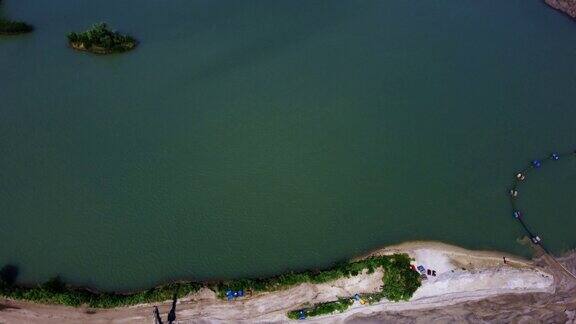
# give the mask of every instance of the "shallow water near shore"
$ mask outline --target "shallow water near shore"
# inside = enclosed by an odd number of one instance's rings
[[[495,249],[528,256],[529,251],[515,240],[525,234],[512,217],[506,192],[516,170],[521,169],[533,158],[576,148],[574,94],[576,90],[576,23],[538,1],[292,1],[122,1],[22,0],[3,3],[3,13],[34,24],[35,33],[16,38],[0,38],[0,262],[19,265],[22,282],[36,282],[60,274],[68,282],[108,289],[134,289],[178,278],[204,279],[270,275],[289,270],[323,267],[380,246],[418,239],[438,240],[478,249]],[[547,164],[522,187],[520,203],[530,224],[556,253],[576,246],[574,189],[576,182],[575,158]],[[106,57],[75,52],[66,47],[65,33],[82,30],[101,20],[141,40],[134,52]]]

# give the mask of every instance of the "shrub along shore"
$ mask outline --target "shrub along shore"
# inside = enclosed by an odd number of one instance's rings
[[[331,268],[319,271],[291,272],[281,275],[264,279],[242,279],[230,280],[217,283],[180,282],[160,286],[143,291],[127,293],[101,292],[84,288],[73,287],[64,283],[58,278],[54,278],[43,284],[32,287],[15,284],[15,279],[0,275],[0,296],[11,299],[50,304],[57,304],[77,307],[85,305],[94,308],[110,308],[157,302],[162,302],[172,299],[174,292],[179,299],[204,287],[212,289],[221,298],[225,298],[227,290],[243,290],[250,293],[273,291],[288,288],[303,283],[324,283],[344,277],[356,276],[366,270],[370,273],[379,268],[383,268],[384,272],[382,293],[373,294],[380,300],[385,297],[394,301],[409,299],[420,285],[419,275],[409,268],[410,259],[407,254],[396,254],[387,256],[377,256],[354,262],[341,263]],[[318,307],[317,311],[307,310],[309,316],[322,313],[326,307]]]
[[[177,293],[177,298],[181,298],[202,288],[203,284],[192,282],[174,283],[160,286],[143,291],[123,294],[124,293],[101,292],[84,288],[73,287],[64,283],[58,278],[54,278],[46,282],[34,287],[22,286],[8,283],[4,281],[0,281],[0,296],[16,300],[21,300],[47,304],[56,304],[77,307],[85,305],[92,308],[111,308],[156,302],[161,302],[172,299],[174,294]]]

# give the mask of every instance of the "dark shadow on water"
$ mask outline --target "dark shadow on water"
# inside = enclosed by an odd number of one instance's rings
[[[17,266],[11,265],[6,265],[1,269],[0,270],[0,280],[9,285],[13,285],[16,281],[19,273],[19,270]]]

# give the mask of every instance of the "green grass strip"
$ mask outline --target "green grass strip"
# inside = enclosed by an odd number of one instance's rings
[[[391,256],[374,256],[358,261],[338,264],[331,268],[319,271],[291,272],[279,276],[262,279],[240,279],[221,282],[215,287],[220,298],[224,298],[226,290],[243,290],[249,292],[266,292],[284,289],[303,283],[309,283],[318,284],[336,280],[345,277],[355,276],[367,269],[369,273],[373,273],[375,269],[380,267],[387,268],[397,260],[408,260],[408,265],[410,261],[407,255],[396,254]]]
[[[265,292],[285,289],[303,283],[324,283],[344,277],[355,276],[367,269],[369,273],[381,267],[385,270],[383,295],[390,300],[409,298],[419,285],[419,278],[416,272],[409,269],[410,258],[405,254],[396,254],[389,256],[377,256],[354,262],[342,263],[328,269],[319,271],[308,271],[297,273],[292,272],[278,276],[264,279],[240,279],[220,282],[210,286],[221,298],[225,298],[226,291],[243,289],[247,292]],[[192,293],[207,285],[203,283],[193,282],[181,282],[164,285],[138,292],[126,293],[100,292],[83,288],[73,287],[64,283],[58,278],[54,278],[43,284],[31,287],[15,284],[15,278],[7,279],[0,273],[0,296],[17,300],[24,300],[41,303],[52,304],[58,304],[77,307],[84,305],[94,308],[111,308],[146,303],[163,302],[171,299],[176,291],[179,299]]]
[[[303,310],[307,317],[312,317],[330,314],[337,312],[341,313],[348,309],[353,303],[355,299],[349,298],[339,298],[338,300],[334,301],[316,304],[313,307]],[[301,314],[302,310],[295,310],[290,312],[286,315],[291,319],[299,319]]]
[[[35,287],[27,287],[19,286],[0,281],[0,294],[1,296],[17,300],[23,300],[48,304],[58,304],[77,307],[84,305],[94,308],[110,308],[140,304],[144,303],[161,302],[172,299],[175,292],[179,299],[198,290],[204,285],[197,283],[174,283],[157,287],[143,291],[125,294],[117,293],[97,292],[82,288],[76,288],[66,285],[58,278],[54,278],[43,284]]]

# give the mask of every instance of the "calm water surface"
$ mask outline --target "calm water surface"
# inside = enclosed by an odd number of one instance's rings
[[[176,278],[204,279],[275,274],[286,270],[321,267],[376,247],[416,239],[442,240],[471,248],[498,249],[526,255],[528,251],[515,240],[524,234],[510,215],[506,191],[515,171],[530,159],[576,146],[574,95],[576,91],[576,23],[536,0],[482,1],[439,0],[433,1],[207,1],[161,1],[7,0],[1,12],[31,22],[38,28],[32,35],[0,39],[0,262],[19,265],[23,282],[35,282],[60,273],[66,281],[109,289],[133,289]],[[574,247],[576,162],[564,160],[528,179],[521,202],[531,223],[555,252]],[[74,52],[66,47],[65,34],[103,20],[141,40],[138,50],[124,55],[104,57]]]

